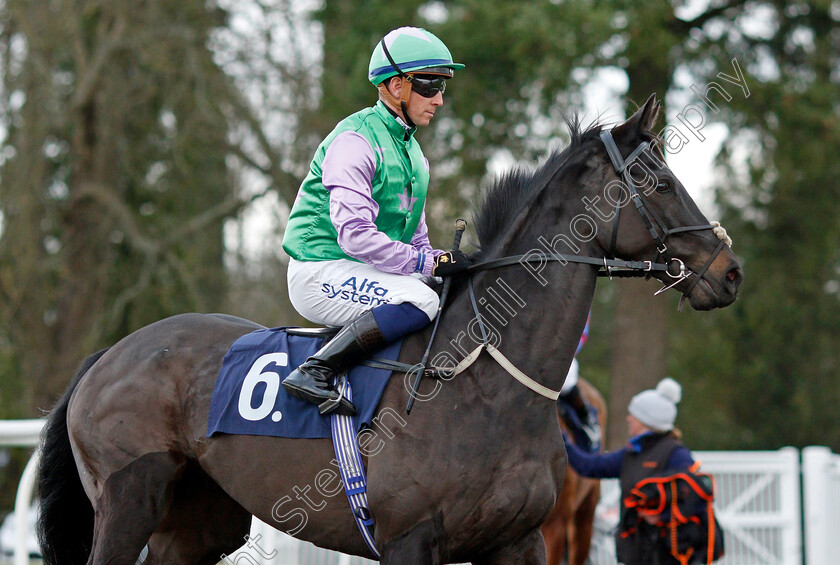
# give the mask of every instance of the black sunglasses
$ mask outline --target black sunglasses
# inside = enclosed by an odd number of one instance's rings
[[[412,90],[425,98],[432,98],[439,92],[443,94],[446,87],[446,77],[431,75],[424,76],[418,75],[409,75],[408,79],[412,84]]]

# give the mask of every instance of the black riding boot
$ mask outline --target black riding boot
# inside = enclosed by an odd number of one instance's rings
[[[334,412],[345,415],[356,415],[356,408],[352,403],[335,390],[333,384],[336,377],[374,352],[388,344],[370,310],[360,317],[344,327],[328,342],[305,362],[291,373],[282,383],[285,390],[293,396],[318,405],[322,414]]]

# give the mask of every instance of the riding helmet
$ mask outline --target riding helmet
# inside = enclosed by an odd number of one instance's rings
[[[463,69],[465,65],[453,62],[451,54],[443,42],[427,30],[414,27],[401,27],[390,32],[379,42],[373,52],[369,66],[368,78],[373,85],[378,85],[388,78],[404,73],[421,71],[425,74],[437,74],[451,78],[456,70]],[[388,59],[389,54],[397,68]]]

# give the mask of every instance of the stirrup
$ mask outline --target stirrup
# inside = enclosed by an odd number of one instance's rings
[[[321,415],[326,415],[330,414],[339,408],[342,400],[346,400],[350,402],[346,397],[347,384],[347,372],[341,372],[336,378],[334,385],[334,389],[338,395],[335,399],[328,399],[318,405],[319,411]]]

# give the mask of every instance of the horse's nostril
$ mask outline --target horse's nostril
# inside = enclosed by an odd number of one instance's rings
[[[743,272],[741,268],[737,267],[728,271],[725,276],[726,281],[726,285],[731,292],[735,293],[739,287],[743,279]]]

